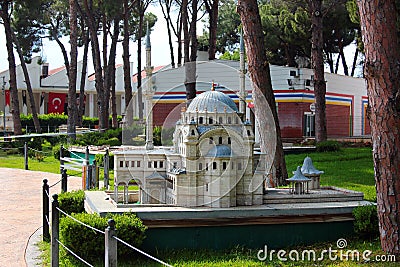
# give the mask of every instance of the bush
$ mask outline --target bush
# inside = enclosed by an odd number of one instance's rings
[[[85,211],[84,208],[84,204],[85,194],[83,190],[78,190],[76,191],[66,192],[59,194],[58,201],[59,199],[59,205],[60,209],[64,211],[68,214],[77,213],[81,213]]]
[[[60,240],[62,243],[85,259],[93,261],[104,257],[104,235],[94,231],[80,224],[68,217],[63,217],[60,221]],[[120,215],[113,214],[106,217],[101,217],[97,214],[92,214],[81,213],[77,214],[72,214],[73,217],[80,221],[97,229],[104,231],[107,226],[107,221],[112,218],[116,221],[117,237],[136,247],[141,245],[145,237],[144,233],[146,229],[141,220],[132,213],[127,213]],[[124,245],[118,244],[118,257],[126,257],[134,254],[134,251]]]
[[[54,158],[58,160],[60,160],[60,150],[61,144],[56,144],[58,145],[53,146],[52,150]],[[63,155],[63,157],[70,157],[70,151],[69,153],[68,148],[66,145],[62,145],[64,146]]]
[[[121,145],[121,141],[116,137],[113,137],[109,139],[102,139],[98,140],[97,145],[100,146],[104,145],[115,146],[119,146]]]
[[[341,145],[339,142],[335,141],[324,141],[316,144],[316,150],[319,152],[329,152],[340,151],[341,147]]]
[[[353,211],[353,215],[355,219],[354,224],[354,229],[355,233],[365,238],[376,238],[379,234],[379,226],[378,222],[377,209],[376,205],[368,205],[356,207]]]
[[[95,157],[95,159],[97,163],[97,165],[104,167],[104,154],[96,154]],[[114,169],[114,155],[111,153],[109,153],[109,167],[110,169]]]

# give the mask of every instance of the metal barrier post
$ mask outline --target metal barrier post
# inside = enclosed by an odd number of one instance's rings
[[[88,165],[87,168],[86,184],[86,188],[84,189],[88,190],[91,189],[91,185],[92,181],[93,170],[92,165]]]
[[[109,219],[111,220],[108,220],[108,226],[105,230],[105,267],[117,267],[117,240],[113,237],[116,236],[115,222],[113,219]]]
[[[96,160],[94,160],[92,166],[93,169],[92,174],[93,179],[92,182],[92,187],[97,188],[99,187],[99,171]]]
[[[106,151],[104,158],[104,186],[106,190],[108,190],[109,182],[109,152],[107,148]]]
[[[63,168],[64,170],[63,164],[64,166],[63,155],[64,154],[63,151],[64,149],[62,143],[60,146],[60,172],[62,175]]]
[[[51,267],[59,267],[59,246],[58,242],[59,238],[59,213],[58,206],[59,208],[58,196],[56,193],[54,196],[53,194],[52,209],[52,218],[51,245]]]
[[[67,185],[68,179],[67,170],[65,169],[62,170],[62,174],[61,177],[62,175],[61,188],[61,192],[67,192]]]
[[[28,149],[27,142],[25,142],[24,145],[24,162],[25,170],[26,170],[30,169],[28,167]]]
[[[49,225],[49,188],[48,181],[49,180],[45,179],[43,181],[42,191],[43,209],[42,226],[43,224],[43,241],[47,242],[50,240]]]

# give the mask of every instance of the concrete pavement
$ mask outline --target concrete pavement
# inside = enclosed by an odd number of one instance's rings
[[[0,216],[2,223],[0,234],[0,266],[3,267],[27,266],[25,260],[25,253],[32,255],[30,250],[26,251],[28,241],[36,232],[41,226],[42,220],[41,216],[42,208],[42,182],[45,178],[49,180],[49,186],[60,180],[61,175],[34,171],[28,171],[16,169],[0,168]],[[81,179],[78,177],[69,177],[68,182],[68,191],[81,189]],[[59,183],[50,189],[50,195],[60,192],[61,184]]]

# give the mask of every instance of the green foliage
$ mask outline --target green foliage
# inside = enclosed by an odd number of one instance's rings
[[[106,156],[102,153],[100,153],[95,155],[95,159],[97,163],[97,165],[104,167],[104,156]],[[110,169],[114,169],[114,155],[111,153],[109,153],[109,165]]]
[[[60,221],[60,241],[73,251],[79,252],[79,255],[85,259],[92,261],[104,257],[104,235],[94,231],[86,227],[67,217],[63,217]],[[145,232],[146,228],[138,217],[131,213],[126,213],[122,215],[107,215],[107,217],[101,217],[97,214],[77,213],[79,214],[72,214],[73,217],[82,222],[95,228],[103,231],[107,226],[107,221],[110,219],[114,219],[116,223],[117,237],[136,247],[140,246],[145,237]],[[134,254],[133,250],[123,245],[118,245],[118,257],[127,257]]]
[[[365,206],[361,206],[357,207],[353,210],[353,215],[355,219],[354,224],[354,230],[356,234],[360,235],[365,238],[374,238],[378,237],[379,233],[379,223],[377,213],[377,209],[376,205],[369,205]]]
[[[316,148],[318,152],[329,152],[340,151],[341,147],[341,145],[339,142],[335,141],[324,141],[316,144]]]
[[[136,146],[141,146],[145,144],[145,140],[141,137],[136,137],[132,138],[132,139],[130,144]]]
[[[59,194],[59,199],[58,197],[59,202],[59,206],[61,210],[62,210],[68,214],[77,213],[81,213],[85,211],[84,206],[84,204],[85,194],[83,190],[78,190],[76,191],[66,192]]]
[[[54,146],[53,145],[52,152],[55,159],[60,160],[60,150],[61,144],[58,144]],[[68,146],[64,144],[63,147],[64,147],[63,152],[63,157],[70,157],[70,152],[68,150]]]
[[[98,140],[97,145],[101,146],[102,145],[116,146],[120,146],[121,145],[121,141],[116,137],[113,137],[109,139],[102,139]]]

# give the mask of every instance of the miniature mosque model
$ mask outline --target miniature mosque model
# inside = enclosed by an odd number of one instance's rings
[[[114,152],[115,184],[124,186],[123,202],[127,203],[129,182],[133,180],[139,185],[139,200],[141,204],[166,204],[190,207],[204,206],[211,207],[227,207],[257,205],[261,205],[263,201],[263,173],[255,170],[261,153],[254,153],[254,146],[255,140],[251,122],[245,119],[246,114],[244,79],[245,75],[243,42],[241,40],[241,84],[239,94],[240,101],[239,109],[231,98],[223,93],[214,90],[214,82],[210,91],[206,91],[193,99],[187,108],[182,108],[180,120],[176,124],[173,140],[173,146],[169,148],[155,148],[153,144],[153,125],[152,102],[154,90],[148,81],[144,94],[147,113],[146,122],[146,147],[126,149]],[[150,82],[152,74],[150,38],[147,32],[146,43],[146,64],[145,71]],[[114,199],[118,199],[118,187],[115,186]]]

